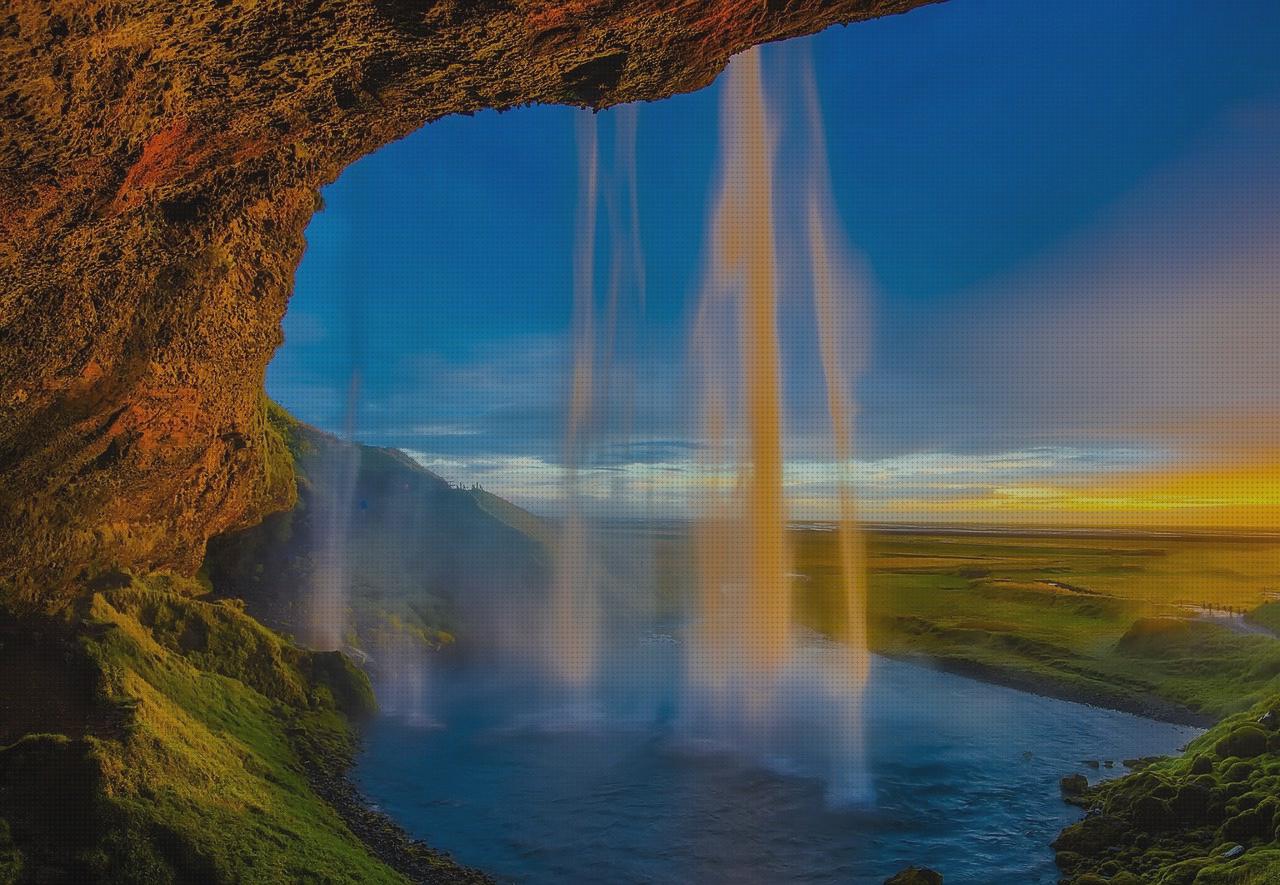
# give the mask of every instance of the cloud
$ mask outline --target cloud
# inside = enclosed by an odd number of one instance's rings
[[[1080,478],[1118,477],[1160,466],[1160,453],[1123,449],[1083,449],[1055,447],[982,454],[936,452],[857,460],[846,467],[823,461],[788,461],[783,483],[793,519],[833,518],[836,484],[846,475],[853,484],[865,516],[877,519],[921,518],[930,508],[975,510],[1004,509],[1003,518],[1013,520],[1029,501],[1033,511],[1095,493],[1080,487]],[[715,469],[699,459],[699,448],[682,442],[666,450],[669,458],[591,464],[578,469],[576,486],[589,510],[612,515],[684,517],[696,515],[709,486],[731,487],[738,479],[732,465]],[[535,456],[494,453],[460,456],[405,449],[418,463],[447,479],[467,485],[475,483],[540,513],[559,514],[566,498],[565,470],[556,462]]]
[[[483,431],[479,428],[460,423],[437,423],[435,424],[416,424],[408,427],[398,428],[394,427],[383,429],[382,434],[389,437],[441,438],[462,437],[472,437],[481,435]]]

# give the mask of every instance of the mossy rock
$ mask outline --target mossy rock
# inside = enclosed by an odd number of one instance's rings
[[[1212,859],[1205,857],[1200,857],[1179,862],[1173,865],[1163,872],[1159,881],[1163,885],[1194,885],[1201,871],[1212,863]]]
[[[1055,863],[1063,872],[1069,874],[1080,867],[1084,859],[1079,853],[1068,850],[1058,850],[1055,856]]]
[[[1223,773],[1222,778],[1224,782],[1234,784],[1248,781],[1255,771],[1255,766],[1247,761],[1242,760],[1231,763]]]
[[[1129,829],[1125,821],[1110,815],[1100,814],[1091,816],[1065,829],[1053,843],[1054,849],[1059,852],[1069,852],[1082,855],[1097,855],[1118,844],[1124,839]]]
[[[1064,797],[1072,798],[1081,796],[1086,793],[1089,787],[1088,779],[1083,774],[1073,774],[1062,777],[1060,781],[1060,790]]]
[[[1269,837],[1273,834],[1272,819],[1270,815],[1262,815],[1256,809],[1243,812],[1233,817],[1223,824],[1219,834],[1222,839],[1230,841],[1246,842]]]
[[[1169,805],[1170,810],[1175,818],[1182,823],[1194,826],[1208,823],[1210,819],[1210,810],[1213,806],[1213,791],[1200,784],[1188,783],[1181,787]]]
[[[1065,880],[1077,885],[1089,876],[1124,885],[1140,882],[1156,885],[1256,885],[1280,881],[1280,757],[1257,752],[1269,736],[1257,719],[1280,700],[1273,698],[1249,712],[1224,721],[1193,742],[1184,756],[1155,762],[1142,770],[1092,788],[1085,795],[1103,811],[1065,829],[1054,845]]]
[[[1215,752],[1220,758],[1237,757],[1244,759],[1254,758],[1267,752],[1268,742],[1268,735],[1261,727],[1251,724],[1236,726],[1229,734],[1218,741],[1214,748]]]
[[[942,875],[935,871],[927,868],[908,867],[886,880],[884,885],[942,885],[943,881]]]
[[[1145,885],[1144,881],[1137,875],[1126,871],[1121,871],[1112,877],[1109,881],[1109,885]]]
[[[1225,822],[1219,832],[1219,838],[1224,841],[1246,843],[1256,840],[1273,838],[1276,828],[1276,814],[1280,804],[1274,797],[1268,797],[1252,807],[1247,808]]]
[[[1133,825],[1144,832],[1151,833],[1158,833],[1171,828],[1177,822],[1177,816],[1168,802],[1153,795],[1149,795],[1140,798],[1133,806]]]

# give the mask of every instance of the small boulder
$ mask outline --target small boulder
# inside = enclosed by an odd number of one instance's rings
[[[1261,728],[1254,724],[1239,725],[1227,735],[1216,743],[1214,748],[1215,752],[1220,758],[1237,757],[1244,759],[1253,758],[1267,752],[1268,734]]]
[[[1176,815],[1171,809],[1169,803],[1152,795],[1147,795],[1139,798],[1133,805],[1133,820],[1134,826],[1147,833],[1156,833],[1170,828],[1175,822]]]
[[[1060,870],[1069,875],[1083,863],[1084,859],[1081,855],[1075,852],[1066,850],[1056,851],[1055,857],[1055,861]]]
[[[1273,831],[1271,809],[1260,806],[1238,814],[1224,823],[1220,831],[1220,836],[1224,841],[1241,842],[1248,842],[1255,839],[1269,838]]]
[[[1187,783],[1180,788],[1174,798],[1170,803],[1170,810],[1177,819],[1186,824],[1194,826],[1209,822],[1209,811],[1212,801],[1212,791],[1197,783]]]
[[[1237,761],[1228,766],[1222,775],[1222,779],[1225,783],[1232,784],[1242,783],[1248,781],[1255,772],[1255,767],[1252,763],[1244,761]]]
[[[1059,862],[1061,866],[1063,852],[1089,856],[1100,855],[1112,847],[1120,845],[1129,837],[1130,831],[1129,825],[1124,821],[1109,814],[1095,814],[1087,817],[1063,830],[1052,844],[1055,851],[1059,853]]]
[[[912,866],[901,871],[885,881],[884,885],[942,885],[943,881],[942,875],[933,870],[926,868],[919,868]]]
[[[1198,775],[1211,774],[1215,768],[1212,759],[1204,753],[1196,756],[1191,765],[1191,774]]]
[[[1071,774],[1060,779],[1060,788],[1064,797],[1078,797],[1085,793],[1089,787],[1088,779],[1084,775],[1078,774]]]
[[[1126,871],[1122,871],[1111,877],[1109,881],[1109,885],[1144,885],[1143,880],[1133,873]]]

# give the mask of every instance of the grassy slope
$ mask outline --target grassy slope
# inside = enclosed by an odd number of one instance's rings
[[[1271,600],[1280,570],[1280,547],[1272,543],[1174,538],[1157,540],[893,536],[871,537],[871,642],[876,651],[901,656],[923,655],[959,670],[1045,692],[1173,718],[1230,716],[1179,755],[1072,798],[1092,811],[1085,821],[1067,829],[1056,844],[1060,865],[1072,885],[1193,885],[1261,885],[1280,881],[1280,642],[1252,627],[1280,628],[1280,605]],[[797,537],[797,569],[810,579],[801,583],[802,607],[813,624],[825,625],[835,584],[833,537],[810,532]],[[1253,740],[1232,739],[1243,729]]]
[[[1248,612],[1245,619],[1250,623],[1255,624],[1268,630],[1280,637],[1280,601],[1269,601]]]
[[[396,450],[351,445],[296,421],[274,406],[268,417],[286,442],[297,465],[299,501],[292,510],[269,517],[261,525],[216,539],[210,545],[205,569],[218,595],[244,599],[253,614],[272,626],[305,637],[310,596],[323,547],[331,542],[325,530],[334,511],[343,512],[344,561],[351,574],[347,645],[381,660],[406,643],[432,648],[452,641],[457,599],[473,594],[515,595],[536,592],[548,582],[547,527],[539,518],[483,490],[456,488]],[[336,491],[345,483],[353,483],[350,497]]]
[[[27,734],[0,751],[0,817],[6,818],[27,877],[112,882],[273,882],[306,879],[331,882],[400,882],[404,879],[373,857],[308,783],[307,766],[323,755],[340,758],[350,754],[351,736],[346,716],[367,713],[374,703],[366,679],[339,655],[307,653],[285,642],[232,605],[203,602],[132,579],[125,586],[93,594],[64,628],[66,654],[78,656],[95,678],[77,734]]]
[[[77,603],[57,616],[14,616],[0,605],[0,883],[19,881],[170,882],[405,882],[404,869],[415,881],[474,882],[488,880],[411,840],[386,819],[364,808],[341,776],[353,753],[352,721],[372,711],[374,703],[368,680],[343,654],[307,652],[248,616],[240,602],[201,600],[211,587],[206,574],[194,579],[158,574],[138,577],[112,570],[108,564]],[[263,584],[263,559],[275,548],[285,548],[304,501],[267,521],[247,558],[231,563],[262,597],[289,596],[286,587]],[[282,443],[269,468],[293,475],[292,461],[304,445],[297,423],[273,405],[269,411],[270,428]],[[398,469],[384,453],[377,458],[383,474],[398,475]]]

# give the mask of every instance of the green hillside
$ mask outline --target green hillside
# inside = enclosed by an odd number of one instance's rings
[[[547,549],[548,529],[538,517],[480,489],[455,487],[399,451],[351,444],[296,421],[274,406],[269,417],[286,440],[296,466],[299,495],[294,509],[268,517],[261,525],[211,541],[204,570],[217,595],[244,599],[249,611],[273,627],[306,639],[307,609],[325,550],[338,549],[349,579],[347,648],[377,655],[378,650],[407,641],[429,648],[452,642],[456,634],[459,602],[536,597],[546,587],[550,565]]]
[[[351,722],[372,713],[374,701],[367,678],[341,654],[306,652],[254,621],[237,604],[196,599],[206,589],[194,581],[161,574],[142,578],[118,573],[99,577],[98,589],[62,616],[37,623],[0,616],[0,672],[5,702],[0,724],[0,882],[203,883],[271,883],[306,880],[321,869],[330,883],[400,883],[408,879],[381,858],[418,880],[479,881],[483,878],[404,838],[375,849],[352,829],[367,829],[367,813],[351,804],[326,801],[354,752]]]

